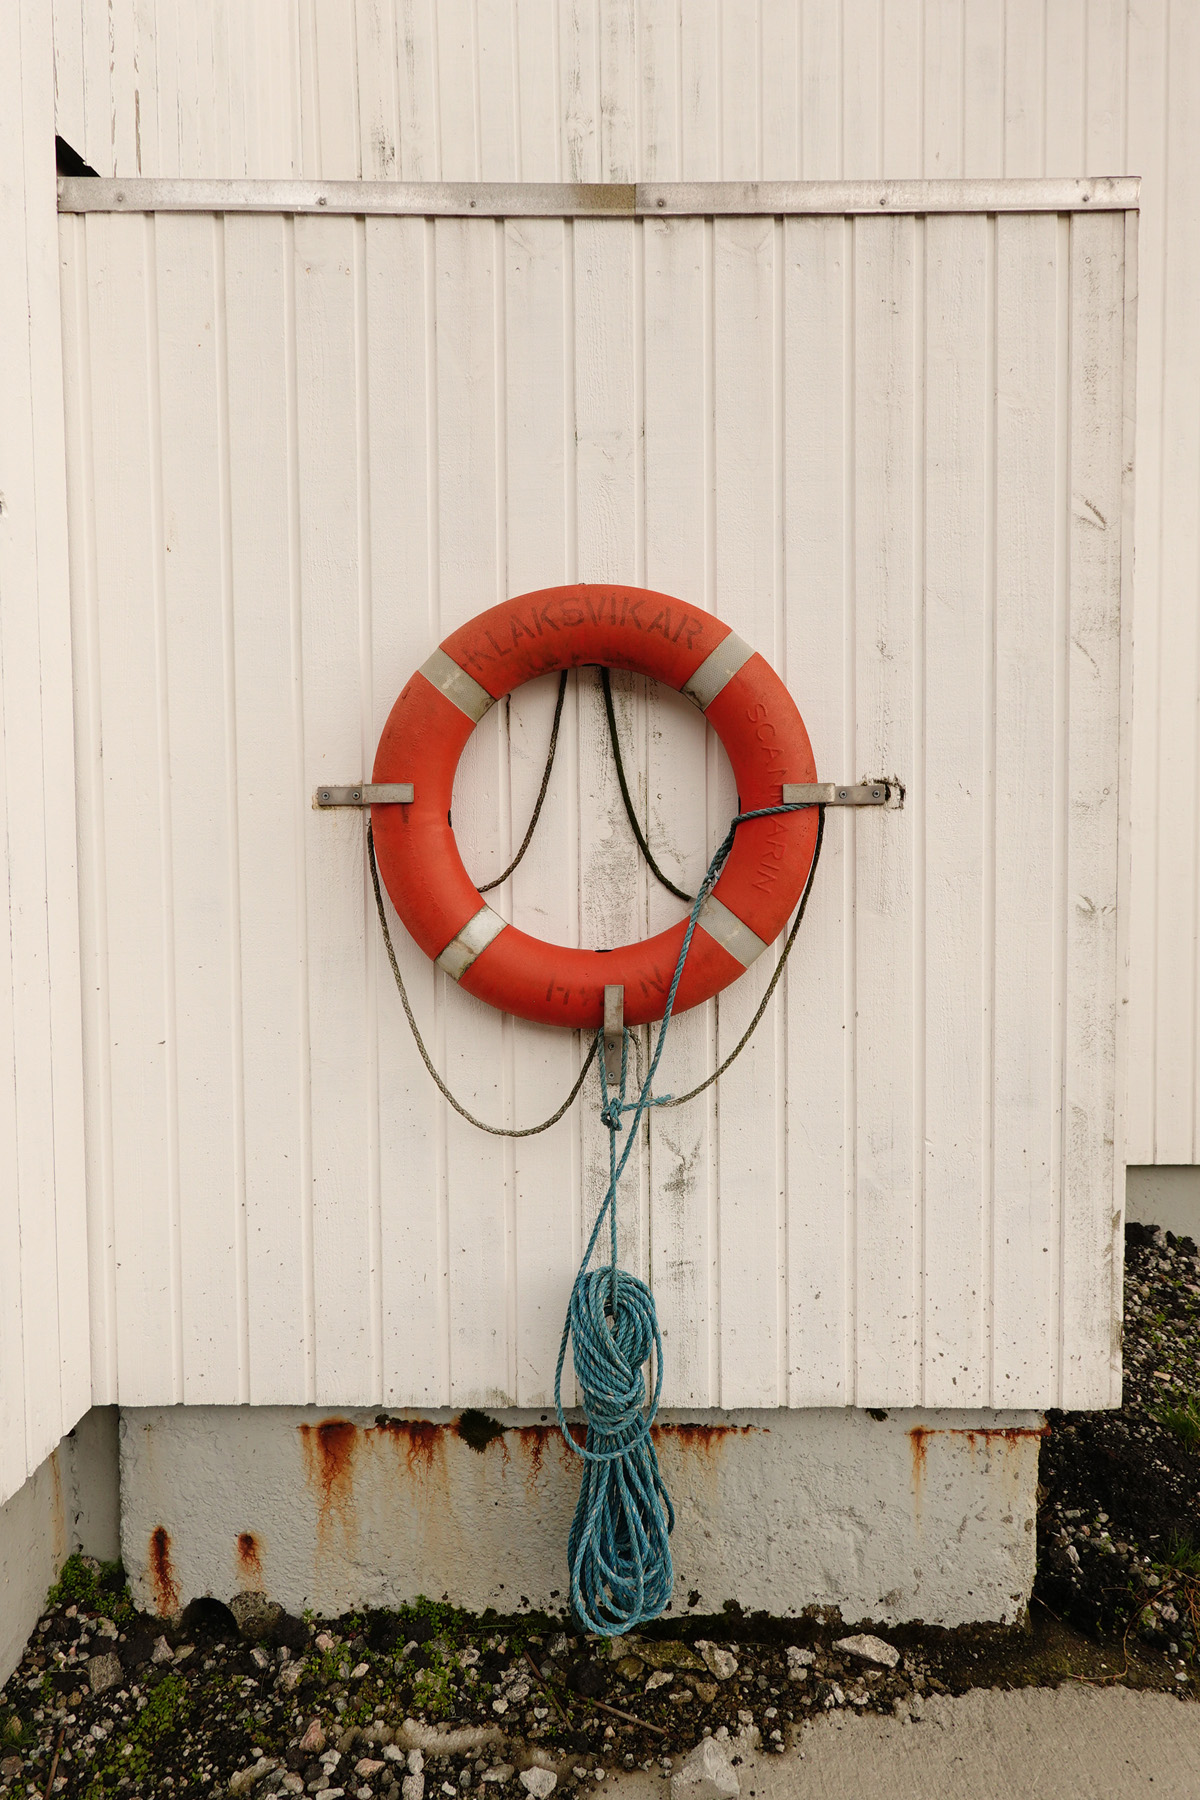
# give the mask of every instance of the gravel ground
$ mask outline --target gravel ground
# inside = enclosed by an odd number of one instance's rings
[[[1088,1631],[1119,1634],[1165,1650],[1189,1670],[1195,1659],[1200,1618],[1200,1263],[1193,1240],[1132,1223],[1126,1229],[1124,1403],[1118,1411],[1051,1415],[1040,1462],[1038,1598],[1064,1618]]]
[[[425,1600],[398,1613],[359,1613],[336,1620],[294,1619],[257,1595],[195,1603],[170,1624],[135,1612],[120,1573],[76,1556],[67,1564],[22,1662],[0,1695],[0,1798],[59,1795],[126,1800],[301,1793],[359,1800],[544,1800],[549,1792],[598,1787],[611,1772],[639,1768],[665,1777],[703,1737],[714,1736],[735,1764],[751,1750],[784,1751],[811,1718],[842,1710],[917,1719],[931,1696],[994,1687],[1052,1685],[1066,1678],[1149,1687],[1191,1698],[1200,1609],[1200,1409],[1200,1268],[1192,1243],[1131,1225],[1127,1238],[1126,1403],[1119,1412],[1051,1416],[1041,1462],[1038,1580],[1028,1630],[940,1630],[909,1626],[855,1643],[837,1615],[814,1610],[800,1620],[691,1617],[612,1644],[579,1636],[546,1618],[475,1618]]]

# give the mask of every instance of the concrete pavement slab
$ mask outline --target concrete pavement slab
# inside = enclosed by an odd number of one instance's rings
[[[960,1697],[933,1696],[926,1702],[921,1719],[910,1724],[877,1716],[830,1715],[805,1729],[795,1749],[778,1756],[755,1754],[740,1766],[741,1800],[1200,1800],[1200,1706],[1160,1694],[1071,1683],[1056,1689],[976,1690]],[[637,1772],[610,1780],[611,1800],[667,1800],[667,1779]]]

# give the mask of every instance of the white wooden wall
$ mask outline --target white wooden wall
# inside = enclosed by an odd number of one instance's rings
[[[900,775],[904,810],[831,816],[811,906],[780,999],[717,1093],[657,1117],[622,1198],[626,1259],[653,1279],[666,1336],[670,1404],[1104,1404],[1116,1393],[1120,1257],[1114,1181],[1121,581],[1127,550],[1127,218],[1120,212],[647,219],[294,217],[163,213],[63,216],[61,236],[74,619],[97,1400],[546,1405],[566,1298],[607,1159],[594,1096],[545,1138],[500,1146],[446,1111],[418,1063],[377,937],[358,815],[313,812],[315,786],[360,777],[397,691],[441,636],[503,595],[567,580],[632,580],[709,605],[768,656],[796,694],[825,777]],[[646,879],[621,810],[593,678],[573,683],[560,762],[533,849],[497,904],[549,939],[605,945],[660,928],[683,909]],[[450,984],[397,932],[400,954],[437,1061],[468,1105],[497,1120],[527,1123],[553,1109],[579,1064],[577,1036],[506,1020]],[[620,711],[650,838],[672,871],[694,884],[734,804],[723,760],[687,702],[624,678]],[[496,871],[523,830],[542,769],[555,683],[547,679],[486,716],[459,775],[454,822],[470,869]],[[736,1042],[768,978],[770,955],[724,996],[676,1023],[659,1089],[682,1092]]]
[[[64,455],[54,176],[51,36],[49,10],[25,0],[6,9],[0,58],[0,545],[0,1504],[17,1490],[87,1408],[90,1386],[71,684]]]
[[[1200,651],[1200,340],[1194,319],[1200,276],[1200,196],[1195,178],[1200,86],[1200,9],[1190,0],[469,0],[108,0],[54,0],[59,130],[104,174],[549,180],[804,179],[1134,174],[1142,176],[1137,485],[1128,1161],[1200,1162],[1200,871],[1195,824],[1200,797],[1197,667]]]

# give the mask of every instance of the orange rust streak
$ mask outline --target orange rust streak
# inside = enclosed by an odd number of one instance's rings
[[[149,1542],[149,1557],[157,1611],[160,1617],[167,1617],[177,1611],[179,1606],[179,1587],[171,1563],[171,1540],[164,1526],[158,1525],[151,1534]]]
[[[253,1533],[248,1531],[240,1533],[237,1540],[237,1555],[242,1577],[251,1589],[261,1590],[264,1584],[259,1543]]]
[[[428,1420],[411,1420],[390,1419],[376,1428],[380,1432],[393,1438],[403,1449],[410,1473],[432,1473],[436,1462],[444,1462],[445,1442],[448,1434],[457,1434],[453,1425],[444,1425]]]
[[[913,1463],[913,1477],[914,1487],[919,1491],[925,1473],[928,1439],[937,1433],[927,1428],[919,1426],[910,1429],[909,1433]]]
[[[344,1532],[349,1536],[354,1530],[353,1503],[353,1462],[358,1442],[358,1428],[348,1420],[333,1417],[314,1426],[303,1422],[299,1427],[306,1465],[308,1483],[318,1491],[317,1538],[324,1539],[329,1532],[335,1510],[340,1515]]]
[[[726,1439],[732,1436],[744,1436],[760,1428],[749,1425],[712,1425],[697,1423],[668,1423],[652,1425],[651,1436],[657,1446],[665,1440],[677,1443],[684,1449],[693,1449],[709,1456],[715,1449],[723,1449]]]

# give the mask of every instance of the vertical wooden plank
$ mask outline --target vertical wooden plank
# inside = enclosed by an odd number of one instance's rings
[[[114,105],[111,60],[109,49],[107,9],[81,7],[83,38],[85,143],[74,145],[101,177],[115,174],[112,114]]]
[[[1157,1160],[1157,1106],[1160,1020],[1177,1001],[1176,983],[1160,967],[1157,885],[1161,844],[1159,739],[1162,727],[1161,678],[1164,542],[1162,502],[1165,459],[1164,329],[1166,305],[1168,80],[1166,0],[1155,0],[1130,14],[1127,58],[1127,165],[1143,172],[1139,218],[1139,294],[1137,373],[1135,579],[1131,752],[1130,1013],[1127,1042],[1127,1155],[1131,1164]]]
[[[157,309],[154,281],[154,223],[138,216],[94,216],[87,221],[98,610],[101,718],[125,724],[106,733],[102,763],[108,956],[114,973],[109,1001],[113,1195],[115,1208],[117,1355],[120,1399],[126,1404],[182,1400],[175,1080],[177,1030],[172,983],[168,752],[162,607],[165,551],[161,505]]]
[[[758,218],[715,222],[714,362],[716,586],[719,613],[776,667],[781,664],[783,599],[777,555],[780,403],[776,385],[781,376],[777,351],[776,226],[771,219]],[[779,1011],[775,1009],[724,1078],[719,1099],[720,1266],[721,1304],[720,1403],[725,1406],[779,1404],[782,1354],[782,1111],[785,1080]],[[723,1058],[741,1037],[769,979],[776,953],[764,954],[718,1001],[718,1056]]]
[[[858,1007],[856,1280],[857,1404],[913,1404],[918,1400],[921,1195],[917,1175],[923,1131],[924,1016],[923,871],[920,848],[924,840],[922,565],[913,522],[924,514],[919,410],[923,236],[919,221],[900,217],[855,221],[855,370],[856,766],[897,775],[908,787],[904,809],[857,822],[857,896],[855,921]]]
[[[881,84],[879,103],[880,173],[917,177],[921,174],[924,118],[921,102],[923,51],[922,6],[882,7],[880,40]]]
[[[437,58],[436,0],[392,0],[396,24],[396,52],[399,131],[398,177],[404,181],[440,179],[439,96]]]
[[[519,158],[520,127],[519,122],[515,30],[511,0],[478,0],[476,57],[478,66],[479,110],[479,172],[482,180],[521,180]]]
[[[306,172],[320,179],[356,179],[363,175],[359,113],[359,72],[355,51],[355,14],[344,0],[311,0],[314,24],[317,113],[316,127],[318,167]]]
[[[236,853],[239,869],[237,929],[241,947],[242,1089],[246,1234],[247,1386],[253,1404],[272,1404],[308,1397],[312,1340],[310,1204],[312,1154],[309,1109],[304,824],[311,798],[304,790],[297,498],[297,466],[292,224],[279,219],[246,215],[224,220],[229,395],[256,393],[254,411],[231,402],[229,410],[230,517],[236,765]]]
[[[1191,298],[1200,270],[1200,198],[1192,173],[1192,150],[1200,130],[1200,94],[1194,77],[1200,66],[1200,14],[1172,6],[1166,50],[1167,78],[1161,130],[1165,140],[1164,275],[1161,327],[1162,413],[1158,531],[1161,535],[1161,611],[1159,619],[1157,877],[1157,940],[1158,1018],[1155,1159],[1162,1162],[1191,1162],[1197,1155],[1200,1004],[1196,893],[1200,878],[1195,827],[1200,803],[1200,762],[1195,709],[1200,652],[1200,610],[1197,606],[1200,530],[1195,501],[1200,484],[1200,353]]]
[[[41,875],[45,900],[52,1115],[49,1128],[53,1157],[56,1305],[59,1320],[58,1367],[41,1373],[58,1391],[60,1410],[55,1429],[67,1431],[91,1403],[82,1047],[76,792],[74,767],[73,682],[64,419],[63,346],[54,160],[50,152],[54,103],[51,22],[45,7],[35,5],[22,24],[22,79],[25,146],[27,328],[13,332],[29,353],[33,480],[35,485],[41,759],[44,784]]]
[[[718,11],[719,131],[720,179],[750,181],[761,178],[761,130],[762,70],[761,9],[756,0],[721,0]]]
[[[94,492],[91,353],[86,219],[66,217],[60,220],[64,391],[67,464],[67,535],[70,546],[71,638],[75,680],[75,777],[77,793],[82,1057],[87,1074],[84,1091],[84,1166],[80,1189],[86,1199],[87,1286],[91,1318],[91,1396],[94,1404],[113,1404],[117,1398],[115,1227],[112,1182],[112,1091],[110,1077],[109,971],[104,830],[99,606]]]
[[[801,152],[800,178],[807,180],[839,179],[843,172],[843,129],[845,72],[843,53],[841,3],[836,6],[804,7],[801,18],[800,66],[801,70],[800,110]]]
[[[842,135],[840,176],[849,179],[877,178],[884,173],[883,34],[883,11],[876,0],[841,0],[842,24]],[[913,9],[888,9],[890,16],[901,10],[909,12]]]
[[[562,180],[583,182],[599,180],[599,55],[596,37],[597,25],[595,0],[570,0],[558,8],[558,103]]]
[[[788,1405],[846,1405],[853,1395],[853,1217],[855,1172],[854,1087],[857,1024],[854,997],[854,816],[829,812],[814,888],[786,973]],[[853,400],[852,225],[847,219],[787,220],[784,225],[784,552],[788,583],[786,668],[813,745],[819,780],[858,770],[853,701],[854,590],[849,541],[853,520],[848,474],[853,447],[849,410]]]
[[[367,738],[374,745],[402,686],[438,640],[436,572],[431,563],[431,530],[437,497],[436,381],[431,258],[433,226],[417,219],[367,221],[367,317],[370,381],[371,562],[374,588],[380,599],[373,616],[372,692]],[[379,1142],[381,1195],[383,1400],[391,1404],[445,1405],[450,1399],[445,1271],[440,1229],[445,1175],[445,1107],[417,1054],[381,943],[372,897],[368,902],[368,962],[377,999]],[[416,1016],[433,1053],[441,1050],[437,971],[390,913],[393,943]]]
[[[682,8],[658,4],[645,9],[638,40],[640,67],[638,179],[649,181],[681,180],[682,120]]]
[[[1111,1404],[1120,1388],[1120,1213],[1111,1211],[1115,1125],[1115,1042],[1118,995],[1116,898],[1118,842],[1123,460],[1124,220],[1121,214],[1073,216],[1071,224],[1070,474],[1070,605],[1067,704],[1066,1059],[1064,1077],[1062,1317],[1062,1405],[1073,1407]]]
[[[70,1067],[71,1034],[59,1045],[56,1028],[74,1026],[74,1050],[78,1054],[78,944],[67,905],[74,876],[74,788],[72,767],[69,650],[63,627],[68,606],[60,330],[53,156],[53,44],[49,9],[28,1],[12,11],[0,84],[0,218],[6,249],[0,272],[0,374],[5,398],[0,421],[4,500],[0,521],[0,819],[5,901],[0,933],[0,1149],[4,1171],[0,1234],[10,1265],[0,1302],[8,1309],[0,1368],[0,1407],[12,1437],[0,1453],[0,1492],[6,1499],[40,1463],[78,1413],[66,1418],[86,1363],[86,1281],[79,1258],[58,1261],[71,1229],[81,1233],[79,1117],[68,1134],[73,1100],[78,1115],[80,1069]],[[56,1150],[68,1153],[58,1169]]]
[[[964,34],[967,28],[963,0],[923,0],[924,41],[922,146],[921,173],[928,178],[957,178],[962,176],[965,96],[964,89]]]
[[[139,148],[141,96],[138,74],[138,17],[135,0],[111,0],[107,8],[107,61],[112,73],[112,108],[110,125],[114,174],[134,176],[140,172]],[[148,97],[152,101],[153,87]]]
[[[176,1063],[184,1394],[187,1403],[241,1401],[241,1345],[245,1303],[241,1249],[244,1241],[239,945],[233,917],[238,874],[230,824],[235,792],[232,701],[225,668],[232,618],[226,491],[224,241],[211,217],[163,215],[156,223],[160,404],[164,421],[161,480],[165,527],[164,612],[175,1002],[180,1023]]]
[[[679,595],[691,607],[707,605],[710,585],[707,455],[711,418],[708,258],[712,229],[699,219],[646,222],[645,231],[645,305],[646,581],[653,589]],[[683,1106],[651,1114],[649,1152],[651,1271],[667,1351],[665,1397],[669,1405],[712,1405],[716,1349],[716,1248],[712,1229],[716,1206],[716,1091],[712,1089]],[[714,846],[710,817],[716,798],[708,793],[709,733],[701,716],[670,689],[651,687],[647,771],[647,837],[661,866],[685,892],[695,892]],[[710,1003],[674,1017],[657,1085],[664,1092],[684,1094],[712,1073],[716,1007]],[[648,883],[648,932],[657,932],[684,915],[687,908],[653,880]]]
[[[1086,132],[1087,0],[1057,0],[1045,8],[1045,175],[1050,176],[1078,175],[1084,172]]]
[[[924,761],[925,915],[916,925],[925,942],[926,1021],[924,1171],[924,1404],[938,1406],[981,1405],[987,1401],[986,1336],[990,1309],[992,1004],[995,973],[991,885],[996,855],[992,826],[997,760],[993,731],[994,544],[992,540],[993,232],[985,215],[943,215],[926,220],[925,375],[925,684],[928,731]]]
[[[78,0],[52,0],[52,23],[54,66],[54,131],[81,153],[86,137],[84,43],[83,34],[83,9]]]
[[[1005,8],[964,5],[962,103],[963,148],[960,173],[967,178],[1000,177],[1005,173]]]
[[[462,6],[449,10],[435,1],[435,74],[438,116],[438,178],[445,181],[480,180],[480,78],[472,7]]]
[[[1131,11],[1130,0],[1087,0],[1085,45],[1087,61],[1086,71],[1083,170],[1089,173],[1124,172],[1127,167],[1126,152],[1127,41]]]
[[[800,105],[800,48],[803,11],[786,0],[768,0],[762,9],[760,44],[761,70],[761,175],[762,179],[796,180],[801,178]]]
[[[301,539],[301,610],[305,793],[360,766],[362,755],[360,633],[369,628],[358,532],[359,466],[357,414],[360,271],[355,220],[306,217],[296,219],[296,367]],[[363,822],[357,813],[308,812],[305,827],[305,883],[312,1126],[312,1198],[315,1289],[316,1399],[321,1403],[366,1404],[379,1398],[373,1382],[370,1304],[371,1247],[368,1216],[370,1119],[363,1053],[367,1042]]]
[[[355,64],[358,93],[359,165],[363,179],[398,180],[398,111],[396,46],[394,40],[395,20],[393,8],[382,0],[355,0]]]
[[[630,182],[638,179],[639,154],[638,135],[638,58],[636,36],[642,9],[635,0],[599,0],[597,42],[598,78],[597,143],[599,180],[607,182]]]
[[[692,181],[723,179],[721,152],[722,127],[720,82],[721,0],[691,0],[680,10],[681,122],[681,179]]]
[[[562,220],[511,220],[505,227],[507,587],[516,594],[566,579],[569,507],[567,485],[574,472],[564,436],[571,405],[568,291],[571,226]],[[553,1395],[553,1374],[567,1301],[582,1250],[577,1196],[580,1178],[580,1113],[594,1106],[595,1081],[589,1081],[575,1110],[548,1133],[514,1144],[513,1393],[516,1404],[546,1406]],[[578,688],[572,676],[561,723],[556,763],[534,838],[514,877],[492,897],[523,928],[552,943],[579,943],[578,840]],[[550,1116],[570,1088],[590,1035],[514,1022],[513,1116],[519,1126]],[[522,839],[540,788],[559,683],[555,675],[517,689],[509,703],[509,774],[513,844]]]
[[[560,127],[558,42],[559,12],[557,0],[529,0],[514,9],[515,52],[514,75],[517,130],[518,180],[555,181],[561,179],[562,143]]]
[[[504,518],[502,444],[503,419],[499,372],[503,365],[503,314],[495,302],[501,244],[492,221],[442,220],[436,223],[439,638],[502,596],[505,560],[499,521]],[[490,1140],[455,1114],[446,1118],[452,1398],[455,1404],[503,1403],[509,1389],[508,1290],[513,1277],[509,1211],[510,1159]],[[509,855],[510,829],[505,708],[495,707],[484,717],[465,750],[454,784],[455,834],[469,870],[500,869]],[[473,1112],[497,1123],[508,1116],[511,1100],[510,1021],[439,976],[446,1000],[445,1067],[448,1084]]]
[[[573,226],[574,341],[576,465],[577,574],[580,581],[640,581],[642,577],[642,378],[635,303],[639,228],[631,222],[579,220]],[[580,797],[579,801],[580,943],[600,949],[642,937],[646,912],[645,874],[620,799],[597,679],[585,674],[580,681],[579,742]],[[632,1154],[618,1195],[619,1251],[623,1265],[646,1278],[647,1264],[644,1136]],[[639,805],[645,782],[645,713],[640,701],[641,684],[626,674],[613,674],[612,688],[630,789]],[[594,1106],[583,1108],[582,1224],[585,1243],[608,1183],[608,1135]],[[608,1256],[604,1242],[598,1246],[597,1262]]]
[[[186,131],[190,145],[194,124],[189,116],[185,125],[183,96],[180,83],[181,29],[177,0],[155,0],[155,51],[159,129],[158,134],[159,166],[156,172],[165,177],[178,177],[185,172],[182,161]],[[188,80],[188,96],[197,96],[194,80]],[[187,109],[190,116],[195,108],[196,100],[192,99]]]
[[[999,1407],[1035,1405],[1054,1388],[1057,1364],[1057,1270],[1060,1193],[1054,1150],[1057,1139],[1055,980],[1055,676],[1056,458],[1058,359],[1067,349],[1057,343],[1059,286],[1057,218],[998,218],[996,222],[995,627],[995,955],[992,1162],[994,1186],[991,1403]]]
[[[1046,0],[1006,0],[1003,81],[1004,107],[1004,148],[1003,175],[1009,178],[1039,176],[1046,173]]]

